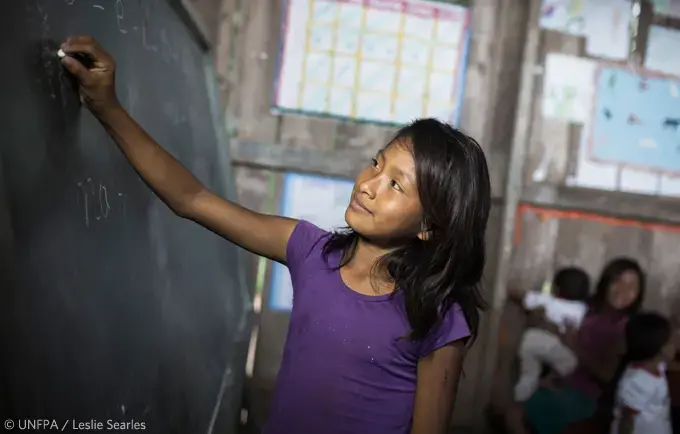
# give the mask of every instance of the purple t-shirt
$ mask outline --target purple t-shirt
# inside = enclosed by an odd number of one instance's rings
[[[469,336],[469,328],[459,307],[454,305],[440,325],[424,340],[417,342],[399,338],[410,332],[402,294],[370,296],[357,293],[345,285],[338,271],[330,268],[339,264],[341,253],[332,254],[327,265],[321,253],[328,233],[306,221],[299,221],[287,245],[287,262],[294,290],[294,300],[287,340],[268,419],[263,434],[405,434],[410,432],[416,387],[418,359],[453,341]]]

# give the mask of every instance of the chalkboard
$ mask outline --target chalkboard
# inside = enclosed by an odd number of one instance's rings
[[[165,0],[5,0],[0,8],[3,23],[3,55],[14,60],[0,71],[3,93],[0,110],[3,127],[0,150],[0,332],[3,355],[0,362],[0,406],[4,417],[19,426],[29,417],[66,425],[62,432],[75,432],[74,423],[95,423],[91,432],[107,430],[114,421],[125,424],[118,432],[179,433],[232,432],[239,407],[249,329],[250,300],[242,267],[242,254],[235,246],[194,223],[175,217],[140,179],[93,116],[80,103],[68,75],[55,56],[56,46],[70,34],[92,34],[114,57],[118,63],[117,90],[122,102],[139,123],[208,187],[224,197],[234,198],[234,182],[220,125],[208,50],[180,6]]]

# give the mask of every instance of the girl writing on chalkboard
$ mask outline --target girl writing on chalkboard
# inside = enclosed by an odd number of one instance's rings
[[[421,119],[401,129],[393,140],[373,157],[357,178],[345,217],[349,228],[331,234],[306,221],[257,213],[214,195],[174,158],[150,137],[122,108],[115,93],[114,59],[90,37],[72,37],[63,44],[63,64],[78,80],[81,97],[146,183],[179,216],[193,220],[249,251],[287,265],[294,286],[294,305],[285,349],[265,434],[435,434],[447,432],[464,355],[478,330],[483,303],[478,288],[485,261],[485,233],[490,207],[490,182],[484,154],[474,139],[435,119]],[[93,65],[83,66],[73,54],[86,55]]]

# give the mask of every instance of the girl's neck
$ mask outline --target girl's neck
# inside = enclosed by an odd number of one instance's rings
[[[370,283],[375,292],[384,293],[388,293],[394,290],[393,284],[386,270],[375,267],[377,261],[381,257],[388,253],[392,250],[372,244],[367,240],[362,237],[358,238],[356,248],[351,259],[343,268],[345,273],[351,275],[353,280],[359,280]]]
[[[390,249],[381,247],[371,243],[363,237],[358,237],[357,244],[352,259],[347,265],[347,267],[357,271],[363,270],[369,273],[378,259],[392,250]]]

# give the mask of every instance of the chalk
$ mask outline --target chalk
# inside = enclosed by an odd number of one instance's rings
[[[60,48],[57,52],[57,56],[60,58],[62,58],[66,57],[66,53],[61,49]]]

